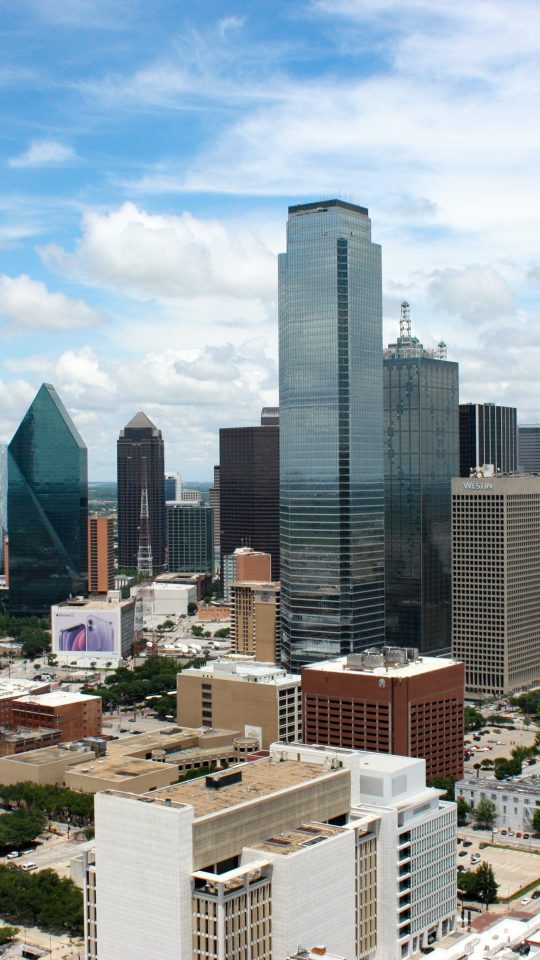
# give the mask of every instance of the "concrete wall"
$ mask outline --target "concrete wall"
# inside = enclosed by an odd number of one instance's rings
[[[238,730],[243,734],[246,725],[260,727],[262,731],[262,748],[267,749],[272,742],[279,738],[279,716],[277,688],[274,684],[224,678],[203,676],[201,671],[201,676],[189,675],[185,673],[178,674],[177,687],[177,719],[180,726],[199,727],[204,723],[231,730]],[[211,700],[203,697],[203,684],[211,686]],[[211,703],[211,719],[203,716],[203,705]]]
[[[153,957],[162,960],[191,960],[192,953],[191,890],[190,875],[192,867],[192,807],[145,802],[127,797],[102,793],[95,796],[96,864],[97,939],[99,960],[148,960]]]
[[[70,752],[66,750],[66,757],[46,762],[31,761],[21,762],[17,756],[0,758],[0,783],[7,785],[12,785],[18,782],[27,781],[42,785],[64,785],[66,772],[72,764],[82,763],[86,761],[91,762],[95,756],[93,751],[85,752]],[[30,753],[23,755],[29,758]]]

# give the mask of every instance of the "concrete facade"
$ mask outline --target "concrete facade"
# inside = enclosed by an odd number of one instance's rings
[[[540,776],[527,776],[523,777],[512,777],[508,782],[484,777],[480,779],[470,778],[458,781],[455,786],[455,798],[462,798],[474,809],[482,799],[488,799],[494,804],[496,812],[495,825],[499,828],[505,828],[525,832],[533,832],[532,821],[535,811],[540,808]]]
[[[256,664],[252,662],[217,661],[200,668],[188,668],[177,675],[177,715],[179,724],[187,726],[214,725],[239,730],[246,735],[256,737],[261,748],[266,749],[277,739],[287,742],[301,739],[301,701],[300,678],[272,664]]]
[[[238,654],[253,655],[255,660],[268,663],[280,663],[280,584],[269,582],[237,582],[231,583],[231,633],[234,652]]]
[[[332,952],[352,960],[403,960],[454,929],[456,908],[456,805],[440,802],[440,792],[426,787],[424,761],[352,751],[312,748],[302,745],[272,744],[269,757],[138,797],[112,790],[97,795],[95,854],[86,854],[85,927],[88,960],[194,960],[221,960],[287,960],[303,941],[324,942]],[[118,909],[118,889],[123,890],[122,909]]]
[[[467,480],[457,479],[452,480],[453,596],[452,655],[465,663],[465,689],[472,698],[495,697],[538,683],[540,679],[540,564],[540,476],[484,476],[479,474]]]

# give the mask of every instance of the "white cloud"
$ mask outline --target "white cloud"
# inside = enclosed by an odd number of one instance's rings
[[[74,160],[76,157],[74,150],[69,146],[54,140],[45,139],[41,140],[33,141],[28,149],[20,155],[13,157],[8,160],[8,165],[15,168],[36,167],[58,165]]]
[[[239,29],[244,25],[245,18],[232,15],[223,18],[218,21],[218,31],[221,38],[224,38],[229,31]]]
[[[60,331],[80,327],[95,326],[103,322],[103,317],[81,300],[68,297],[62,293],[50,292],[44,284],[23,274],[16,277],[0,274],[0,319],[10,333],[22,333],[30,331]]]
[[[475,324],[489,323],[497,318],[511,315],[516,309],[516,297],[502,276],[492,267],[475,264],[468,266],[461,270],[451,269],[439,270],[433,274],[427,290],[428,296],[437,309],[460,317],[467,322]]]
[[[127,203],[107,214],[95,211],[86,213],[83,222],[83,235],[73,255],[52,244],[41,249],[41,255],[48,266],[70,276],[111,289],[117,290],[136,298],[166,302],[180,298],[231,297],[237,300],[270,297],[275,293],[277,268],[274,256],[252,232],[240,225],[228,226],[215,219],[201,220],[186,212],[179,216],[147,213],[132,203]]]

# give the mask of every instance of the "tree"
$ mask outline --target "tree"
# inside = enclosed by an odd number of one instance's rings
[[[475,872],[476,882],[476,896],[487,906],[491,903],[495,902],[497,898],[497,893],[499,886],[496,881],[492,866],[487,861],[480,864]]]
[[[197,612],[197,604],[193,602],[189,602],[188,605],[187,611],[189,616],[194,616]]]
[[[230,635],[230,627],[225,627],[217,630],[214,634],[214,638],[228,638]]]
[[[493,802],[487,798],[482,798],[474,809],[473,814],[476,826],[485,829],[491,829],[494,825],[496,817],[496,809]]]
[[[540,807],[534,811],[532,822],[532,828],[535,833],[540,833]]]
[[[428,786],[445,791],[444,796],[440,799],[454,801],[455,779],[447,777],[438,776],[428,779]]]
[[[198,625],[192,625],[191,630],[193,636],[199,637],[203,636],[204,630],[203,632],[203,627]]]
[[[467,824],[469,816],[471,812],[471,808],[469,804],[460,796],[457,801],[457,820],[459,827]]]
[[[19,928],[11,926],[0,926],[0,946],[3,946],[8,943],[16,937],[19,932]]]
[[[481,713],[475,707],[465,707],[464,712],[464,728],[465,732],[480,729],[484,724],[484,719]]]

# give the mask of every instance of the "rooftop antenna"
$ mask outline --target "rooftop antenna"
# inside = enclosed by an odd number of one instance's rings
[[[408,302],[404,301],[401,304],[400,327],[400,338],[411,338],[411,333],[410,306]]]
[[[140,511],[139,542],[138,546],[137,569],[138,573],[151,578],[153,571],[152,552],[150,540],[148,500],[146,458],[142,458],[141,506]]]
[[[444,360],[447,359],[447,344],[442,340],[438,343],[437,352],[438,359]]]

